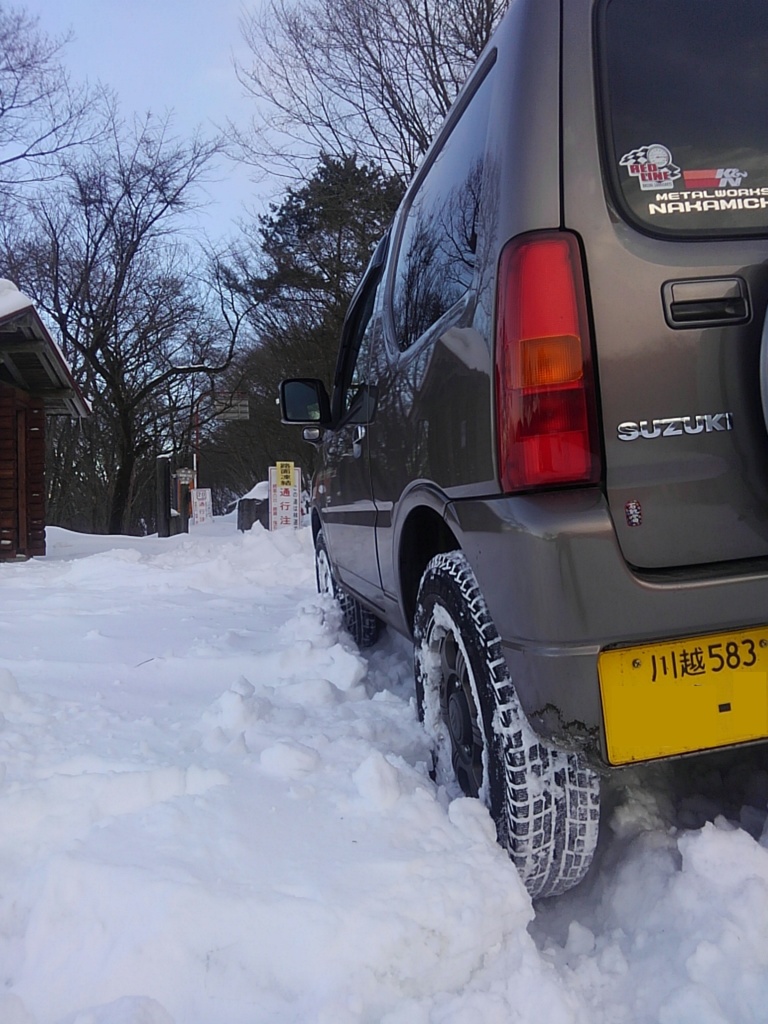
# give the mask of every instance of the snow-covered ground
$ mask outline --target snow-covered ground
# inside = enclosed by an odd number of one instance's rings
[[[49,557],[0,567],[0,1024],[359,1024],[719,1024],[768,1020],[768,777],[759,751],[624,773],[607,786],[599,852],[587,882],[565,897],[532,906],[478,801],[449,799],[428,777],[429,754],[413,708],[409,654],[403,642],[388,636],[364,659],[340,630],[338,609],[315,594],[309,532],[238,533],[229,517],[172,540],[86,537],[49,529]]]

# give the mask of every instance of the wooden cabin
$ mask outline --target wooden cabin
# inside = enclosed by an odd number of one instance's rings
[[[45,554],[45,419],[51,415],[86,416],[91,411],[59,347],[41,320],[31,300],[9,281],[0,279],[0,561]]]

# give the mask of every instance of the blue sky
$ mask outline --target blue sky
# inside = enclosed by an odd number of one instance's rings
[[[66,62],[75,79],[103,82],[117,92],[124,115],[150,110],[161,115],[172,110],[179,135],[193,130],[199,124],[205,131],[217,124],[223,125],[228,116],[242,124],[249,116],[250,102],[244,99],[233,69],[233,55],[247,56],[238,26],[242,0],[21,0],[21,5],[40,19],[40,29],[55,37],[71,30],[74,37],[65,50]],[[228,163],[221,165],[221,182],[208,186],[213,201],[207,219],[211,221],[210,232],[217,235],[240,210],[240,202],[259,201],[259,190],[249,182],[247,170]]]

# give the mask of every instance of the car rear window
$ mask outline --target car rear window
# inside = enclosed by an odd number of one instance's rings
[[[606,165],[610,187],[624,216],[649,233],[670,236],[725,236],[765,234],[768,229],[768,3],[764,0],[604,0],[598,8],[598,77],[605,134]]]

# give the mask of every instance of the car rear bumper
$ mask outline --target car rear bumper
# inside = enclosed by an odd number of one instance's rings
[[[449,505],[445,515],[473,567],[499,633],[512,676],[527,716],[540,734],[566,745],[576,743],[607,762],[604,721],[597,666],[600,652],[606,648],[738,629],[768,623],[768,565],[739,565],[641,575],[628,566],[621,553],[603,494],[597,488],[484,500],[455,501]]]

